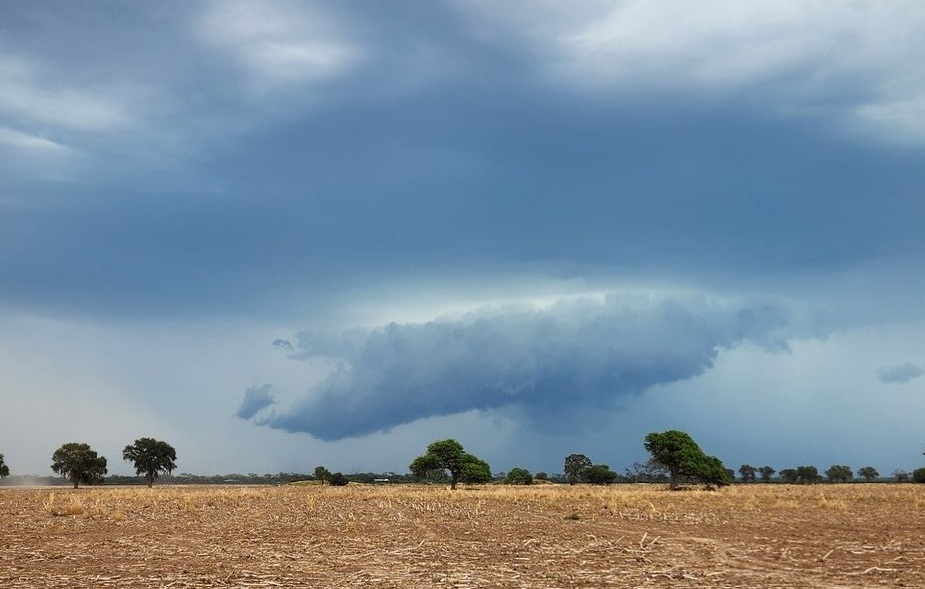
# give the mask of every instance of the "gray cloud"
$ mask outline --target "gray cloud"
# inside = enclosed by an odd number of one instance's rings
[[[278,403],[272,393],[273,386],[268,384],[258,387],[250,387],[245,393],[244,398],[236,413],[236,416],[246,420],[251,418],[265,408]]]
[[[364,332],[346,332],[339,339],[301,333],[298,344],[304,358],[325,357],[339,366],[293,407],[259,420],[259,424],[292,432],[306,432],[319,439],[332,440],[360,436],[433,416],[445,416],[472,410],[488,410],[509,407],[520,408],[534,426],[566,420],[582,411],[612,409],[621,397],[643,392],[651,386],[697,377],[712,366],[720,350],[748,341],[776,350],[787,347],[776,335],[787,322],[784,310],[771,305],[739,306],[696,297],[634,300],[608,294],[603,300],[564,300],[542,309],[514,308],[468,315],[460,320],[438,320],[422,323],[391,324]]]
[[[905,363],[903,364],[894,365],[884,367],[878,370],[878,379],[881,383],[890,384],[902,384],[925,375],[925,369],[913,363]]]

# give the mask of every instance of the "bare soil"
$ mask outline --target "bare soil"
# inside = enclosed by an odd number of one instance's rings
[[[642,485],[612,486],[473,487],[452,492],[439,487],[375,486],[193,487],[42,489],[0,488],[0,588],[153,587],[541,587],[697,587],[790,588],[925,587],[925,485],[858,484],[809,486],[767,485],[738,486],[717,491],[668,492],[661,487]]]

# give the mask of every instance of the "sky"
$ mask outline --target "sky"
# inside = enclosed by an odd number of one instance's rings
[[[648,432],[681,428],[729,466],[873,465],[883,474],[925,466],[925,230],[925,6],[921,2],[733,1],[458,1],[365,3],[272,1],[1,2],[0,25],[0,451],[13,474],[48,475],[53,451],[64,442],[83,441],[108,458],[110,473],[132,473],[120,450],[140,436],[168,441],[178,450],[177,471],[200,474],[310,472],[318,465],[345,472],[400,472],[435,439],[454,438],[500,473],[518,467],[558,474],[568,454],[581,453],[618,471],[646,458],[642,440]]]

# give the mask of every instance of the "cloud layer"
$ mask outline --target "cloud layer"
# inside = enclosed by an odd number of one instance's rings
[[[719,351],[747,341],[777,349],[785,346],[777,335],[787,322],[782,308],[765,305],[737,305],[694,297],[648,298],[636,299],[610,294],[601,299],[562,300],[544,308],[510,309],[473,314],[460,319],[388,325],[365,332],[349,332],[334,340],[301,333],[298,358],[326,358],[339,366],[290,409],[258,418],[260,424],[293,432],[305,432],[325,441],[365,435],[429,417],[449,415],[474,410],[520,408],[534,425],[559,422],[591,410],[613,409],[627,395],[638,394],[653,386],[696,377],[711,367]],[[251,407],[256,393],[250,389],[244,403]]]
[[[925,369],[918,365],[910,363],[887,366],[882,368],[878,371],[878,379],[885,384],[903,384],[925,375]]]

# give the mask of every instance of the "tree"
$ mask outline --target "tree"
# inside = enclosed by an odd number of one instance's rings
[[[914,483],[925,483],[925,467],[917,468],[917,469],[913,470],[912,475],[912,479]]]
[[[743,483],[750,483],[755,482],[757,469],[753,466],[746,464],[740,465],[739,472]]]
[[[539,471],[541,472],[537,472],[534,476],[534,479],[537,480],[548,481],[549,477],[548,473],[547,473],[543,471]]]
[[[825,473],[830,482],[837,483],[845,483],[853,479],[853,471],[849,466],[843,465],[832,465],[827,469]]]
[[[322,466],[316,466],[314,470],[314,477],[319,480],[320,480],[322,485],[323,485],[327,482],[331,481],[332,474],[330,472],[326,467]]]
[[[806,484],[815,484],[821,480],[821,475],[819,475],[816,467],[811,465],[806,466],[799,466],[796,470],[796,476],[799,483]]]
[[[9,476],[9,468],[5,463],[3,454],[0,454],[0,479]]]
[[[604,485],[609,485],[613,483],[617,480],[617,473],[612,471],[608,465],[593,465],[583,470],[582,475],[582,480],[591,484]]]
[[[569,484],[573,485],[581,479],[583,471],[592,466],[592,460],[583,454],[571,454],[565,458],[564,465],[564,472]]]
[[[910,477],[909,473],[902,469],[898,469],[894,471],[893,476],[895,482],[900,483],[904,483],[909,481]]]
[[[459,482],[487,482],[491,477],[491,472],[488,464],[475,456],[464,451],[463,446],[455,440],[451,439],[432,442],[427,448],[426,453],[414,459],[409,467],[417,479],[448,471],[451,479],[451,489],[455,490]]]
[[[787,468],[780,471],[780,476],[781,480],[785,482],[790,484],[794,484],[798,482],[799,478],[797,469]]]
[[[874,467],[870,466],[866,466],[859,469],[857,474],[859,478],[863,478],[866,482],[871,482],[876,479],[880,476],[878,471]]]
[[[776,470],[769,466],[764,466],[757,469],[762,482],[764,483],[768,483],[776,472]]]
[[[133,444],[125,446],[122,459],[133,462],[137,475],[143,475],[150,488],[161,472],[168,474],[176,468],[176,451],[170,444],[150,438],[144,437],[136,440]]]
[[[644,446],[651,455],[653,460],[666,468],[669,473],[669,488],[677,489],[682,479],[692,479],[707,485],[724,485],[729,483],[727,472],[720,459],[705,454],[689,434],[678,430],[670,430],[662,433],[652,432],[646,436]]]
[[[330,486],[345,486],[350,482],[344,474],[340,472],[337,472],[330,475],[329,482]]]
[[[78,489],[80,482],[91,485],[102,482],[104,476],[107,472],[107,461],[105,457],[99,456],[96,451],[92,450],[88,444],[71,442],[64,444],[54,452],[51,470],[69,479],[73,484],[73,488]]]
[[[527,469],[517,467],[519,468],[514,468],[509,472],[504,480],[506,484],[519,485],[532,485],[534,477]]]
[[[650,458],[646,463],[634,462],[632,467],[625,469],[626,478],[637,483],[659,483],[668,481],[666,468]]]

